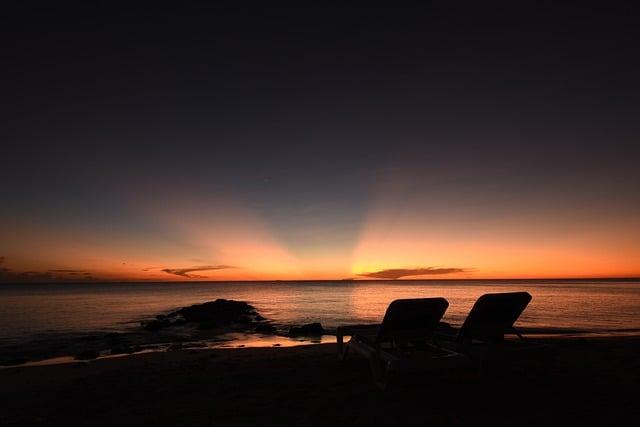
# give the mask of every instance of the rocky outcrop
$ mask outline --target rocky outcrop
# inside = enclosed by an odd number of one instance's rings
[[[277,330],[275,326],[271,324],[267,323],[264,323],[256,325],[255,330],[256,332],[264,334],[275,334]]]
[[[122,345],[122,346],[113,347],[110,351],[111,356],[112,355],[127,354],[132,354],[139,350],[131,346],[126,345]]]
[[[254,307],[244,301],[240,301],[221,299],[185,307],[165,315],[163,314],[158,315],[152,320],[142,322],[142,326],[145,330],[152,331],[158,331],[164,328],[189,324],[195,324],[199,330],[211,330],[232,325],[236,325],[248,329],[262,325],[265,319],[257,313]]]
[[[324,329],[321,324],[316,322],[317,323],[312,323],[303,325],[298,327],[291,327],[289,331],[289,337],[310,336],[320,336],[324,333]]]
[[[157,320],[143,321],[142,324],[143,328],[148,331],[157,331],[172,325],[172,324],[169,320],[165,319],[161,320]]]
[[[168,346],[167,350],[170,351],[189,349],[206,348],[207,344],[200,342],[189,342],[187,343],[175,343]]]
[[[98,358],[100,355],[98,351],[96,350],[84,350],[77,354],[73,357],[77,360],[90,360]]]

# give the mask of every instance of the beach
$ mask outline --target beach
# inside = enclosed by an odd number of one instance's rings
[[[425,425],[448,426],[481,425],[634,425],[640,415],[635,396],[640,379],[640,336],[615,337],[558,337],[544,339],[555,350],[555,361],[549,369],[541,371],[517,363],[482,374],[473,369],[456,369],[399,379],[390,390],[382,392],[373,385],[366,360],[356,355],[342,362],[337,359],[335,343],[291,347],[196,349],[138,354],[123,357],[65,364],[0,369],[0,423],[4,426],[31,425],[232,425]]]

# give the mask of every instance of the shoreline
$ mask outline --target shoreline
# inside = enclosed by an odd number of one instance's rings
[[[85,360],[76,358],[72,355],[63,355],[42,359],[30,360],[22,363],[10,364],[0,364],[0,370],[28,367],[76,363],[91,363],[95,361],[134,356],[142,354],[170,352],[191,350],[200,351],[218,349],[245,348],[275,348],[280,347],[285,348],[299,346],[317,345],[335,343],[335,335],[324,335],[320,337],[292,337],[277,335],[264,335],[252,333],[245,333],[231,332],[220,335],[217,339],[212,341],[200,340],[169,342],[140,346],[140,350],[130,353],[109,353],[105,351],[97,357]]]
[[[208,339],[199,339],[161,342],[138,346],[139,350],[129,353],[113,353],[111,348],[100,351],[98,356],[90,359],[79,359],[71,354],[62,354],[51,357],[39,358],[35,357],[31,360],[16,358],[17,363],[0,363],[0,370],[51,365],[81,363],[91,363],[95,361],[135,356],[141,354],[170,352],[191,350],[196,351],[239,348],[281,348],[327,344],[335,344],[335,333],[330,333],[317,337],[290,337],[285,335],[252,333],[253,332],[227,332]],[[625,338],[640,338],[640,329],[592,331],[552,328],[520,328],[527,339],[538,340],[555,340]]]
[[[381,392],[372,384],[366,359],[354,355],[344,362],[337,361],[335,344],[322,344],[286,347],[196,349],[138,354],[125,357],[95,360],[87,363],[24,367],[0,370],[0,398],[4,403],[0,409],[0,419],[6,425],[119,425],[391,425],[420,420],[431,425],[480,425],[490,422],[494,425],[625,425],[639,415],[634,395],[640,375],[637,355],[640,350],[640,337],[610,337],[551,338],[543,341],[554,345],[557,360],[549,372],[543,374],[522,365],[502,366],[489,376],[478,376],[475,371],[457,370],[407,378],[388,392]]]

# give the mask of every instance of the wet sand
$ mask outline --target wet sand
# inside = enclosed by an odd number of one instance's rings
[[[640,416],[636,394],[640,379],[640,337],[591,338],[548,338],[557,352],[556,361],[545,373],[525,364],[516,364],[481,375],[473,369],[400,379],[390,391],[381,392],[372,384],[366,361],[356,355],[343,362],[337,360],[333,343],[284,348],[237,348],[157,352],[71,364],[0,369],[0,425],[288,425],[636,425]]]

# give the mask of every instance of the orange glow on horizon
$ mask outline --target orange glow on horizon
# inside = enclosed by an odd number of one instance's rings
[[[603,222],[586,222],[577,225],[555,219],[534,216],[473,219],[440,216],[408,198],[401,207],[382,198],[372,205],[363,221],[358,240],[351,245],[325,240],[321,248],[304,243],[300,246],[287,245],[266,221],[245,208],[228,200],[212,207],[205,204],[171,203],[171,209],[145,205],[149,221],[162,231],[145,235],[115,230],[92,230],[52,228],[45,225],[17,224],[4,241],[5,251],[0,259],[0,281],[47,280],[159,281],[310,280],[372,279],[367,274],[390,270],[401,270],[399,279],[479,279],[640,277],[640,219]],[[429,268],[448,273],[412,275],[412,271]],[[383,194],[394,194],[387,188]]]

